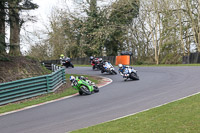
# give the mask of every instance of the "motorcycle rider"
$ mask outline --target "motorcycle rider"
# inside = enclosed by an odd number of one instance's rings
[[[75,80],[77,78],[81,80],[87,81],[89,79],[86,77],[82,76],[78,76],[75,78],[74,76],[70,76],[70,80],[71,82]]]
[[[75,77],[74,76],[70,76],[71,85],[73,86],[73,82],[75,81]]]
[[[127,78],[124,76],[123,76],[124,70],[125,72],[125,68],[126,70],[129,66],[124,65],[120,64],[118,64],[119,70],[118,71],[120,75],[124,77],[122,78],[124,78],[126,82]]]
[[[64,54],[61,54],[60,57],[60,59],[64,59],[65,58]]]
[[[78,79],[83,80],[90,84],[91,85],[96,85],[90,80],[87,78],[89,77],[79,76],[78,76]],[[70,76],[70,80],[72,84],[70,85],[73,85],[73,83],[76,79],[77,77],[75,78],[74,76]],[[97,86],[95,86],[95,87],[96,87]]]
[[[99,62],[102,62],[103,61],[102,58],[99,58]]]
[[[119,70],[117,71],[121,74],[119,75],[123,75],[123,73],[126,68],[126,66],[121,64],[118,64]]]
[[[74,65],[72,63],[70,58],[68,57],[67,57],[63,59],[63,65],[67,68],[71,66],[73,69],[74,67]]]
[[[65,58],[64,54],[61,54],[60,57],[60,64],[63,65],[63,61]]]
[[[129,78],[128,77],[123,75],[125,73],[131,74],[133,71],[136,75],[138,80],[139,78],[137,75],[137,70],[136,70],[133,68],[127,65],[118,64],[119,69],[118,72],[119,72],[121,76],[124,76],[122,77],[126,80],[125,81]]]
[[[81,80],[82,80],[86,81],[87,79],[87,78],[83,76],[79,76],[81,77],[77,77]]]
[[[102,63],[102,67],[103,66],[101,70],[101,73],[104,73],[105,71],[104,65],[105,66],[107,66],[108,62],[104,60]]]
[[[91,64],[94,59],[94,57],[92,56],[90,56],[90,62]]]
[[[99,58],[99,69],[102,70],[103,68],[103,59],[101,58]]]

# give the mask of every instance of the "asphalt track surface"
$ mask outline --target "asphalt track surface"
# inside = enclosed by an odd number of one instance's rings
[[[29,109],[6,115],[0,117],[0,133],[62,133],[94,125],[114,119],[128,115],[161,105],[196,93],[200,92],[200,67],[137,67],[138,73],[140,77],[140,81],[124,81],[120,75],[115,75],[101,74],[100,71],[93,71],[91,67],[78,67],[80,68],[66,69],[67,73],[86,74],[90,75],[103,76],[111,79],[114,81],[112,83],[100,89],[99,93],[88,96],[77,96],[70,98]]]

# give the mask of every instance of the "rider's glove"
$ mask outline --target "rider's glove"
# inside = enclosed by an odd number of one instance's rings
[[[123,75],[123,73],[121,72],[119,72],[122,77]]]

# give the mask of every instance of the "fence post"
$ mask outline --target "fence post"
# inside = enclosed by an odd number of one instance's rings
[[[66,83],[65,73],[65,69],[62,69],[62,73],[63,83]]]
[[[54,73],[56,70],[56,65],[52,65],[54,66]]]
[[[49,81],[49,75],[47,75],[46,77],[47,89],[48,94],[50,90]]]
[[[51,70],[54,72],[53,68],[53,64],[51,64]]]

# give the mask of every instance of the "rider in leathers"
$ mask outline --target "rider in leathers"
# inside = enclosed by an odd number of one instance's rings
[[[121,64],[118,65],[119,68],[118,73],[119,71],[120,75],[123,75],[123,73],[126,68],[126,66]]]

